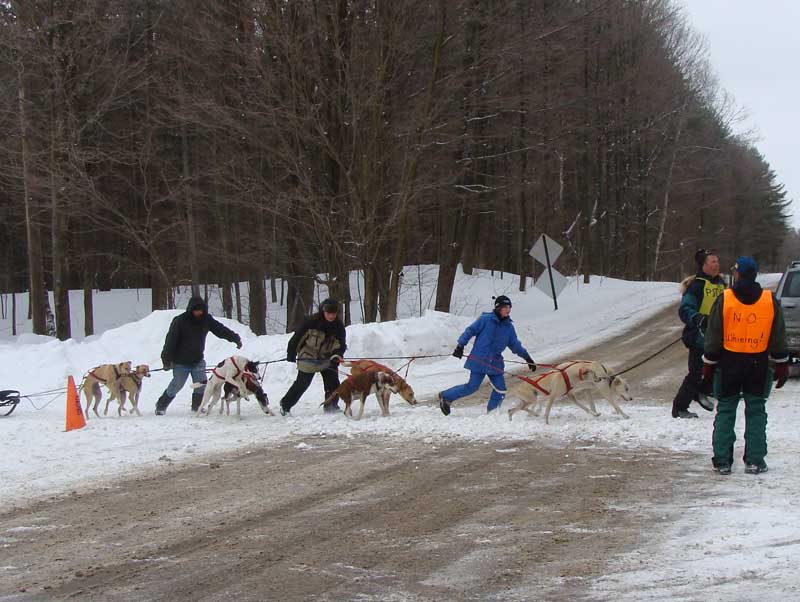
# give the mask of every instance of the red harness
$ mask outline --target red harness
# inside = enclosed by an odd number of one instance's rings
[[[236,364],[235,357],[231,356],[229,359],[237,371],[235,375],[231,378],[235,379],[241,374],[243,373],[243,370]],[[225,380],[225,377],[218,373],[216,367],[212,369],[212,374],[221,380]],[[246,375],[250,373],[245,372]]]
[[[574,387],[567,372],[569,368],[577,364],[584,364],[590,362],[582,361],[575,361],[567,364],[562,367],[556,366],[552,366],[553,369],[545,373],[534,379],[528,377],[520,376],[520,378],[547,396],[551,393],[544,388],[538,383],[555,372],[560,372],[564,380],[566,387],[566,394],[572,391]],[[584,368],[580,368],[578,375],[578,381],[584,381],[584,375],[589,371]]]
[[[87,374],[100,382],[107,385],[107,380],[100,377],[94,372],[100,367],[96,367]],[[115,380],[119,380],[120,376],[119,372],[116,366],[112,366],[115,374]]]

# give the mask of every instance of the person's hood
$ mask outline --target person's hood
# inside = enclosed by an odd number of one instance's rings
[[[206,315],[208,312],[208,305],[202,297],[196,296],[192,296],[187,305],[186,313],[191,314],[195,310],[201,309]]]
[[[752,280],[743,279],[739,279],[732,287],[735,295],[741,302],[747,305],[751,305],[757,302],[761,297],[763,289],[759,283]]]

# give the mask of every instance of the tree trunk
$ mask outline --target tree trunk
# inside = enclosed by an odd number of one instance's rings
[[[58,170],[56,148],[59,143],[59,137],[58,133],[61,127],[60,111],[56,107],[56,93],[54,89],[51,93],[51,101],[53,105],[51,109],[50,166],[51,230],[53,291],[55,311],[56,335],[59,340],[68,340],[71,336],[71,322],[69,296],[69,290],[67,281],[68,231],[68,217],[59,198],[59,188],[61,188],[56,176]]]
[[[94,335],[93,308],[93,270],[87,267],[83,273],[84,329],[85,336],[88,337]]]
[[[237,277],[234,283],[235,298],[236,314],[236,320],[242,324],[242,310],[241,297],[240,284]]]
[[[233,308],[232,285],[228,282],[221,285],[222,296],[222,300],[223,312],[226,318],[232,319],[233,312]]]
[[[288,288],[286,301],[287,313],[286,332],[293,332],[301,325],[313,306],[314,283],[314,279],[309,277],[293,276],[288,279]]]
[[[17,312],[16,293],[12,291],[12,310],[11,314],[12,328],[12,336],[17,336],[17,327],[16,316]]]
[[[661,212],[661,216],[658,233],[655,246],[654,255],[653,268],[651,274],[651,280],[656,280],[659,266],[660,254],[667,222],[670,198],[670,192],[674,170],[677,159],[678,147],[684,123],[684,114],[689,100],[685,100],[678,116],[678,122],[673,145],[673,149],[665,183],[665,189]]]
[[[189,257],[189,263],[192,286],[192,296],[200,296],[200,280],[199,263],[197,250],[196,225],[193,197],[191,189],[191,177],[190,156],[188,136],[185,123],[181,128],[181,139],[182,173],[185,207],[187,222],[187,234]]]
[[[18,75],[18,94],[22,166],[23,170],[23,189],[28,260],[29,296],[29,314],[32,321],[33,333],[41,335],[47,334],[47,320],[45,307],[46,293],[43,266],[43,253],[39,225],[35,222],[37,209],[34,197],[34,178],[30,142],[30,128],[27,115],[27,108],[26,87],[21,69]]]
[[[260,273],[257,277],[249,280],[249,323],[250,329],[257,335],[266,335],[266,296],[265,281]]]
[[[442,214],[443,232],[444,239],[452,242],[446,246],[440,262],[440,267],[438,276],[435,306],[435,311],[450,312],[451,301],[457,269],[462,252],[464,229],[462,216],[446,206],[443,200],[439,210]]]
[[[364,299],[363,303],[364,309],[364,323],[372,323],[377,320],[378,308],[379,286],[377,275],[374,266],[367,266],[364,270]]]

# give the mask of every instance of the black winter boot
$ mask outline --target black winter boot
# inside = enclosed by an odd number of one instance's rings
[[[199,392],[195,390],[192,394],[191,407],[192,413],[197,412],[201,405],[203,398],[204,393],[201,391]]]
[[[155,414],[159,416],[164,415],[168,406],[174,398],[169,396],[164,391],[157,401],[156,405]]]

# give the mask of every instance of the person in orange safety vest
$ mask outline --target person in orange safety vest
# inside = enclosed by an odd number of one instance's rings
[[[768,470],[764,459],[767,454],[766,427],[767,423],[766,402],[775,379],[777,388],[782,388],[788,377],[788,352],[784,319],[780,304],[771,291],[765,290],[756,282],[758,263],[751,257],[740,257],[734,267],[734,283],[715,302],[709,317],[705,338],[703,380],[704,389],[718,399],[712,442],[714,455],[712,461],[715,471],[721,474],[730,474],[732,469],[736,414],[739,401],[743,396],[745,403],[745,448],[744,452],[745,472],[754,475]],[[770,366],[770,358],[775,363],[774,371]]]

